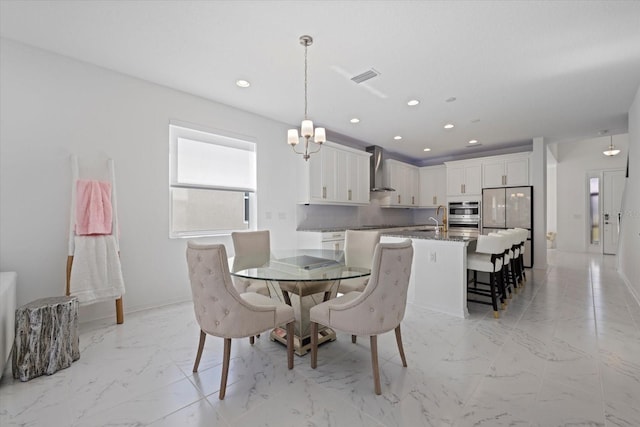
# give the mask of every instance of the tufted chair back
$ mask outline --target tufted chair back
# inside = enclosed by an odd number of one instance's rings
[[[200,244],[190,240],[187,245],[187,261],[195,314],[202,331],[214,336],[229,338],[242,338],[258,334],[274,326],[276,321],[276,307],[253,305],[244,300],[233,285],[229,270],[226,250],[223,244]]]
[[[238,271],[250,268],[258,267],[263,265],[270,259],[270,234],[269,230],[259,230],[261,231],[235,232],[231,233],[235,254],[234,258],[233,271]],[[233,277],[233,281],[236,288],[240,293],[249,292],[254,292],[268,296],[269,292],[266,283],[260,280],[256,280]]]
[[[367,268],[371,268],[374,253],[376,246],[380,241],[380,231],[375,231],[347,230],[345,234],[345,263],[349,266]]]
[[[354,291],[312,307],[310,311],[311,329],[311,366],[314,370],[317,365],[319,323],[352,334],[352,342],[356,343],[356,335],[369,335],[373,376],[376,395],[381,393],[377,345],[377,335],[395,329],[396,341],[403,366],[407,367],[402,341],[400,324],[404,316],[413,257],[412,241],[408,239],[400,243],[378,243],[374,252],[370,280],[362,292]]]
[[[345,264],[349,266],[365,268],[371,269],[373,258],[375,247],[380,241],[380,231],[347,230],[345,234]],[[363,291],[369,279],[368,277],[342,280],[339,287],[339,292],[344,294],[351,291]]]
[[[377,335],[392,330],[398,326],[404,317],[413,256],[413,249],[411,240],[407,240],[401,243],[381,243],[377,245],[373,256],[372,271],[367,285],[362,293],[358,297],[349,303],[332,306],[332,300],[328,301],[329,307],[329,321],[328,326],[356,335]]]

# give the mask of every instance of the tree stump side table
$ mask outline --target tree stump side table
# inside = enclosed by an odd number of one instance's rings
[[[16,330],[13,353],[13,374],[14,378],[26,381],[44,374],[50,375],[61,369],[67,368],[80,357],[78,327],[78,298],[71,296],[61,296],[36,300],[18,308],[15,315],[15,326]]]

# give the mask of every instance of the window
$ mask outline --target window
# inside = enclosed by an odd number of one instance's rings
[[[252,206],[254,205],[256,186],[256,143],[233,136],[218,134],[170,123],[170,237],[186,237],[228,234],[234,230],[245,230],[250,228]]]

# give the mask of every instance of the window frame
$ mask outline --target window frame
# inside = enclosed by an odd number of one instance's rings
[[[212,129],[186,122],[169,120],[169,184],[168,188],[169,194],[169,238],[174,239],[202,237],[228,236],[235,231],[255,230],[257,222],[257,167],[258,145],[255,138],[217,129]],[[179,138],[205,143],[238,148],[242,147],[247,148],[254,152],[255,160],[255,184],[253,189],[244,187],[239,188],[202,184],[182,183],[178,181],[178,142]],[[174,188],[225,191],[244,193],[244,213],[243,222],[248,225],[246,229],[216,229],[196,231],[173,231],[173,220],[174,216],[172,191]]]

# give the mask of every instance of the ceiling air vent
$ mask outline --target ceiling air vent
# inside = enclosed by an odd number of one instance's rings
[[[351,80],[358,84],[371,79],[380,75],[380,73],[374,69],[372,67],[371,69],[351,78]]]

